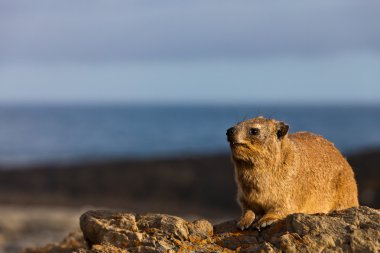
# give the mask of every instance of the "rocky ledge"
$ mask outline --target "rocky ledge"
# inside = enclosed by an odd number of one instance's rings
[[[160,214],[150,214],[138,215],[129,213],[112,211],[89,211],[83,214],[80,219],[81,230],[68,236],[65,240],[60,243],[37,249],[28,249],[24,251],[29,253],[44,252],[72,252],[83,253],[118,252],[122,253],[127,252],[380,252],[380,210],[362,206],[328,214],[294,214],[260,231],[253,229],[245,231],[239,231],[235,226],[235,221],[228,221],[214,226],[206,220],[198,220],[190,222],[178,217]]]

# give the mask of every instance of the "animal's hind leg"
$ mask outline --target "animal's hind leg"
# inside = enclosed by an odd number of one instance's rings
[[[342,172],[337,180],[336,187],[336,199],[335,197],[336,202],[335,205],[334,210],[339,210],[346,209],[352,207],[358,206],[359,205],[358,200],[358,192],[356,183],[353,176],[347,171],[343,171],[345,172]]]

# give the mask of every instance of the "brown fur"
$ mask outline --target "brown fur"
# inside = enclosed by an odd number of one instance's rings
[[[257,227],[262,228],[292,213],[323,213],[358,206],[357,187],[352,168],[334,145],[322,137],[308,132],[300,132],[292,134],[287,134],[288,126],[275,120],[258,117],[238,124],[233,128],[233,132],[229,137],[235,171],[235,177],[238,188],[238,201],[242,209],[242,216],[237,225],[242,229],[250,227],[258,215]],[[250,128],[259,128],[259,134],[250,134]]]

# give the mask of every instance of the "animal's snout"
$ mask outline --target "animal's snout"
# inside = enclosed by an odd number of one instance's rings
[[[229,136],[233,135],[233,134],[235,130],[235,129],[236,128],[232,127],[228,129],[227,130],[226,135]]]
[[[235,129],[234,127],[230,127],[232,128],[227,129],[226,133],[227,137],[227,140],[231,142],[233,139],[234,134],[235,130]]]

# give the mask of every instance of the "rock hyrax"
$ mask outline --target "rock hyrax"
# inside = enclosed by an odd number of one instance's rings
[[[227,130],[227,138],[230,144],[235,171],[235,177],[238,188],[238,194],[237,198],[242,210],[242,215],[236,226],[243,230],[251,226],[256,219],[255,226],[260,229],[267,226],[291,213],[327,213],[333,210],[338,210],[358,206],[357,187],[352,169],[346,160],[333,144],[322,137],[308,132],[299,132],[292,134],[288,134],[289,126],[282,122],[262,117],[258,117],[240,123]]]

